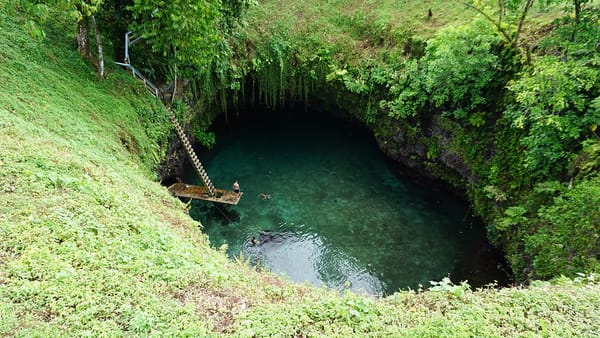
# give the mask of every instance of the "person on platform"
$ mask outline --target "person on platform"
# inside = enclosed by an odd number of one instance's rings
[[[240,187],[238,181],[236,180],[233,184],[233,191],[236,193],[240,193]]]

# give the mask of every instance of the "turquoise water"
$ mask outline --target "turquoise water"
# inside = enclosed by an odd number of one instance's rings
[[[506,278],[497,267],[499,263],[490,259],[490,251],[480,226],[467,216],[467,206],[451,195],[418,186],[394,173],[370,134],[362,128],[327,115],[313,115],[302,113],[279,112],[275,115],[246,114],[244,120],[230,120],[225,127],[217,128],[217,147],[209,152],[199,151],[199,156],[216,187],[230,189],[234,180],[238,180],[244,194],[238,206],[217,207],[208,202],[194,201],[189,214],[202,223],[214,248],[227,243],[229,256],[247,256],[251,261],[297,282],[305,282],[340,290],[346,289],[378,295],[390,294],[399,289],[416,288],[447,276],[456,282],[467,279],[475,286]],[[185,181],[197,184],[198,180],[190,169]]]

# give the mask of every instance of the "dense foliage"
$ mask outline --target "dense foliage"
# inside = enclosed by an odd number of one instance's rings
[[[470,2],[469,22],[440,29],[434,37],[400,30],[390,23],[382,25],[379,11],[364,7],[362,16],[351,14],[351,3],[331,15],[325,28],[320,20],[312,26],[301,18],[312,13],[306,6],[291,6],[291,11],[267,19],[259,9],[251,13],[258,30],[243,35],[257,51],[239,55],[241,63],[259,89],[256,99],[270,106],[279,105],[287,100],[333,102],[371,126],[385,150],[400,161],[446,180],[468,192],[475,212],[488,223],[490,239],[504,249],[518,281],[599,270],[600,246],[596,234],[600,232],[599,208],[591,208],[582,213],[581,205],[598,205],[587,189],[595,190],[598,186],[597,127],[600,122],[598,106],[600,87],[598,36],[599,5],[592,1],[513,1],[499,2]],[[557,19],[534,24],[528,21],[529,16],[552,12]],[[425,152],[401,153],[417,147],[426,148]],[[556,218],[560,214],[572,214],[572,218]],[[264,32],[264,21],[272,32]],[[537,30],[547,32],[542,36],[536,35]],[[359,32],[348,26],[360,26]],[[298,87],[306,89],[298,95]]]
[[[488,103],[491,91],[501,89],[502,84],[493,83],[500,66],[500,57],[493,52],[498,49],[500,42],[485,22],[479,21],[470,26],[464,26],[442,30],[436,37],[428,42],[423,57],[417,60],[413,59],[407,61],[403,64],[404,68],[396,78],[399,82],[392,85],[391,95],[393,99],[390,103],[382,102],[383,107],[389,109],[388,114],[392,117],[400,118],[413,117],[428,112],[433,113],[441,111],[445,116],[450,116],[460,121],[469,122],[470,115],[479,113]],[[485,121],[477,121],[471,118],[472,125],[483,124]]]
[[[215,332],[248,336],[305,335],[513,336],[538,334],[552,336],[592,335],[598,331],[598,283],[592,272],[600,270],[600,144],[599,19],[598,1],[561,1],[573,15],[566,15],[556,7],[530,7],[526,12],[557,19],[528,24],[514,43],[515,31],[527,2],[512,0],[504,11],[511,19],[507,40],[494,17],[479,19],[477,12],[440,1],[397,8],[396,2],[332,1],[264,1],[239,17],[251,1],[202,2],[193,16],[183,18],[185,2],[105,1],[96,12],[103,28],[111,18],[104,10],[120,13],[119,30],[129,25],[148,32],[148,41],[137,46],[141,64],[157,79],[169,80],[169,66],[158,70],[155,60],[177,59],[178,67],[188,73],[190,91],[174,102],[180,112],[197,109],[196,122],[205,126],[219,111],[254,103],[275,107],[290,104],[337,104],[372,128],[384,150],[393,155],[400,148],[416,148],[404,162],[466,190],[476,213],[488,224],[489,237],[504,250],[518,281],[556,278],[554,284],[534,282],[530,289],[470,290],[466,284],[456,285],[447,280],[434,283],[431,292],[402,292],[381,300],[292,285],[227,260],[224,254],[212,249],[182,209],[154,180],[151,170],[165,154],[171,132],[163,107],[145,100],[143,89],[113,67],[106,81],[100,81],[72,49],[76,21],[63,19],[51,4],[68,2],[22,1],[16,4],[0,3],[0,38],[4,43],[0,55],[0,81],[8,89],[0,92],[0,235],[0,335],[208,335]],[[173,15],[157,21],[183,36],[151,41],[160,27],[146,22],[161,5]],[[211,33],[188,41],[177,41],[186,34]],[[38,17],[35,24],[22,18],[23,11]],[[112,41],[114,56],[122,42]],[[194,54],[190,48],[201,45],[202,53]],[[132,23],[137,9],[140,21]]]
[[[584,190],[578,185],[596,185],[597,153],[590,151],[598,139],[600,81],[597,39],[600,35],[598,5],[595,1],[474,1],[466,3],[463,23],[439,27],[433,34],[425,26],[437,23],[437,13],[451,14],[455,7],[431,7],[416,19],[406,15],[392,23],[393,10],[384,3],[379,7],[355,3],[282,3],[288,11],[279,11],[268,2],[259,5],[251,1],[207,2],[137,0],[133,1],[82,2],[95,12],[105,9],[113,13],[129,12],[129,28],[145,39],[137,49],[139,64],[153,79],[176,80],[178,71],[189,79],[188,94],[181,95],[184,104],[189,105],[198,138],[210,146],[215,136],[203,132],[218,113],[249,104],[264,104],[273,108],[289,104],[316,102],[339,105],[368,124],[393,155],[395,147],[406,147],[390,139],[399,133],[406,134],[412,144],[422,144],[428,151],[411,155],[410,161],[423,163],[419,168],[468,191],[475,212],[487,222],[490,238],[504,250],[519,281],[542,276],[546,278],[564,273],[562,266],[573,259],[572,252],[554,258],[556,272],[548,267],[538,274],[534,261],[546,250],[518,244],[527,239],[533,242],[549,216],[541,211],[554,207],[559,195]],[[589,239],[591,249],[584,251],[596,258],[570,264],[572,273],[597,269],[598,244]],[[27,11],[42,17],[48,16],[39,3],[25,1]],[[528,17],[552,12],[556,20],[531,24]],[[546,32],[543,36],[536,35],[536,29]],[[591,227],[599,226],[592,216]],[[76,8],[81,2],[68,2]]]
[[[170,1],[134,0],[132,5],[126,8],[132,12],[134,21],[130,25],[136,35],[141,36],[153,51],[164,56],[169,56],[168,60],[196,67],[204,66],[212,55],[212,51],[217,38],[215,27],[215,21],[218,14],[219,6],[218,1]]]

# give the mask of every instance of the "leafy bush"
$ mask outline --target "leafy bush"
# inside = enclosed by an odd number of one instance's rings
[[[533,258],[534,277],[543,278],[549,278],[563,274],[567,276],[575,277],[577,273],[593,271],[600,271],[600,175],[595,178],[584,181],[576,185],[570,190],[555,198],[552,204],[540,208],[536,225],[536,231],[525,237],[525,252]]]
[[[598,320],[600,295],[597,277],[591,273],[573,280],[561,278],[557,283],[535,283],[528,288],[470,290],[464,282],[456,286],[448,279],[433,283],[433,292],[402,291],[385,299],[295,285],[229,262],[224,254],[211,249],[195,222],[182,212],[183,207],[152,179],[151,169],[158,161],[171,127],[166,116],[140,85],[123,72],[112,69],[106,81],[98,82],[91,69],[70,47],[69,37],[74,33],[59,26],[46,31],[53,42],[43,46],[23,32],[21,22],[4,14],[5,3],[0,2],[0,40],[4,42],[0,55],[0,82],[9,89],[0,91],[0,285],[0,336],[208,336],[222,333],[240,336],[531,336],[594,336],[600,329]],[[255,72],[263,70],[265,61],[273,73],[256,76],[269,76],[267,100],[280,103],[281,88],[289,89],[295,66],[306,80],[319,81],[335,62],[337,69],[350,69],[338,79],[357,96],[370,96],[375,86],[397,85],[398,92],[420,99],[408,114],[423,114],[423,107],[448,111],[453,117],[481,129],[484,109],[475,109],[465,120],[456,108],[482,104],[471,91],[484,82],[463,88],[453,81],[451,89],[433,100],[422,89],[438,90],[435,81],[426,86],[423,69],[430,71],[430,79],[446,80],[441,74],[476,77],[475,60],[467,60],[470,69],[429,69],[416,61],[364,70],[353,69],[329,39],[298,34],[309,52],[296,54],[285,42],[289,37],[281,34],[281,41],[266,42],[261,58],[252,58]],[[525,237],[527,249],[539,270],[549,275],[595,268],[598,227],[598,178],[577,182],[572,191],[560,196],[555,183],[542,187],[529,204],[517,205],[507,210],[508,221],[503,232],[518,246]],[[483,193],[495,202],[508,203],[518,199],[508,183],[520,161],[518,149],[512,142],[512,131],[500,151],[509,153],[507,165],[496,159],[489,176],[497,176]],[[210,72],[211,79],[232,89],[243,87],[242,75],[247,69],[234,69],[222,58]],[[187,106],[178,102],[176,111],[185,122],[193,117]],[[568,242],[576,252],[558,246],[546,256],[546,244]],[[593,163],[597,152],[591,141],[583,163]],[[336,2],[313,1],[311,15]],[[471,149],[483,149],[487,143],[469,134]],[[452,56],[452,51],[441,48],[430,55]],[[441,149],[432,143],[428,155],[436,158]],[[404,75],[416,76],[412,82],[391,81]],[[594,166],[585,165],[585,177],[593,176]],[[272,1],[273,9],[292,4]],[[369,119],[383,118],[371,110]],[[242,1],[230,1],[232,11]],[[305,88],[315,82],[304,81],[299,87]],[[295,1],[292,6],[305,6],[304,2]],[[249,56],[257,45],[248,45]],[[401,87],[407,82],[415,87]]]
[[[499,65],[499,57],[495,54],[500,41],[486,22],[478,21],[473,24],[448,28],[439,32],[437,36],[429,41],[425,50],[425,55],[419,60],[407,60],[403,72],[397,79],[398,83],[391,88],[391,92],[394,98],[389,102],[383,104],[390,109],[390,115],[399,118],[414,116],[430,107],[444,112],[460,120],[469,118],[474,125],[481,125],[482,114],[469,117],[471,113],[478,114],[476,110],[488,104],[487,93],[498,85],[493,82]]]
[[[510,107],[504,114],[513,121],[513,126],[527,131],[520,142],[525,148],[525,165],[532,174],[541,179],[562,174],[566,168],[570,154],[578,151],[580,140],[591,136],[591,127],[600,124],[600,110],[591,106],[590,93],[597,93],[600,88],[600,72],[597,68],[587,66],[585,62],[571,61],[563,61],[553,56],[545,56],[536,60],[534,66],[520,78],[512,82],[509,87],[515,96],[516,104]]]

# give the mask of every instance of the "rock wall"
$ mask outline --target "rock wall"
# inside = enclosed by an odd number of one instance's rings
[[[454,130],[448,130],[449,126],[445,126],[440,115],[434,115],[421,132],[413,133],[405,122],[388,119],[374,128],[375,136],[381,150],[392,160],[399,164],[398,169],[402,174],[412,177],[418,181],[427,183],[436,182],[450,185],[459,195],[464,196],[467,185],[477,183],[478,178],[464,158],[453,135]]]
[[[174,136],[164,158],[163,158],[157,171],[158,178],[163,185],[169,185],[177,181],[182,177],[184,164],[187,159],[187,155],[183,146],[183,145],[177,136],[173,132]]]

